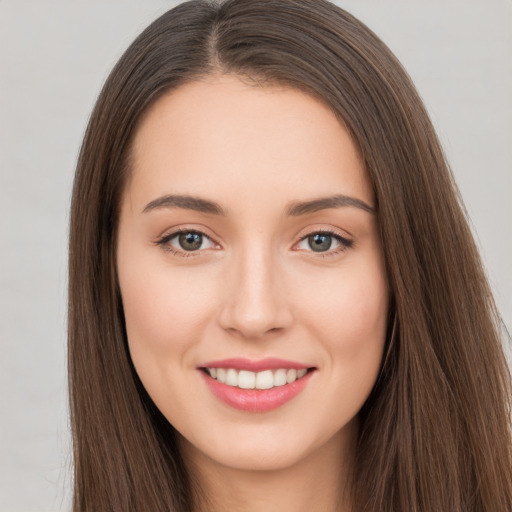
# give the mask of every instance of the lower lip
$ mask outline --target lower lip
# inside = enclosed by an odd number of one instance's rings
[[[224,384],[214,379],[201,370],[200,371],[209,388],[215,396],[228,405],[239,410],[251,412],[264,412],[276,409],[294,398],[305,388],[314,372],[309,370],[305,376],[289,384],[284,385],[265,390],[252,389],[248,390]]]

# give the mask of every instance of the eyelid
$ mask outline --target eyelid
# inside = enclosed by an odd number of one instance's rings
[[[298,241],[294,243],[293,247],[296,247],[310,236],[317,234],[324,234],[335,238],[340,245],[340,247],[334,250],[330,249],[326,251],[301,250],[301,252],[309,253],[316,257],[325,257],[334,256],[354,246],[354,242],[352,238],[348,238],[344,233],[334,228],[310,227],[307,232],[303,233]],[[179,249],[170,245],[169,242],[181,233],[197,233],[206,238],[218,249],[221,246],[215,241],[213,237],[204,232],[203,229],[191,228],[180,226],[160,236],[154,243],[159,246],[164,250],[183,257],[189,257],[200,256],[206,249],[200,249],[193,251],[187,251]]]
[[[183,226],[174,228],[165,232],[154,241],[155,245],[160,246],[164,251],[169,252],[182,257],[191,257],[198,256],[207,249],[202,249],[194,251],[186,251],[172,246],[169,242],[181,233],[196,233],[209,240],[213,246],[219,247],[219,245],[212,236],[208,235],[204,230],[204,228],[201,229]]]
[[[346,234],[334,228],[324,228],[320,227],[312,228],[310,227],[306,233],[302,235],[299,241],[293,246],[295,247],[304,241],[310,236],[317,234],[324,234],[336,239],[340,245],[337,249],[324,251],[304,250],[304,252],[315,257],[328,257],[335,256],[346,251],[354,246],[354,241],[352,237],[349,238]]]

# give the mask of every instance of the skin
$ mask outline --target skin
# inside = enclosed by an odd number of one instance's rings
[[[186,463],[212,501],[205,509],[251,511],[350,511],[349,499],[343,490],[354,454],[358,414],[378,376],[385,340],[389,293],[376,214],[351,205],[287,217],[288,204],[342,193],[374,207],[375,201],[369,179],[355,144],[327,106],[302,92],[286,87],[256,87],[230,75],[216,75],[184,85],[160,98],[141,119],[133,144],[133,170],[122,197],[118,242],[117,263],[130,352],[139,377],[157,406],[182,436],[180,446]],[[278,409],[257,413],[237,410],[215,398],[198,369],[203,362],[234,357],[257,359],[276,357],[300,362],[316,368],[304,391]],[[177,207],[157,207],[144,211],[148,204],[168,194],[187,194],[217,202],[226,211],[226,217]],[[194,251],[184,251],[177,237],[157,243],[178,228],[204,232],[201,247]],[[346,247],[333,237],[328,251],[314,252],[306,236],[331,229],[352,243]]]

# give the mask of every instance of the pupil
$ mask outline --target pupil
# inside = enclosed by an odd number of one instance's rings
[[[309,243],[314,252],[321,252],[329,249],[332,243],[332,239],[330,235],[322,234],[316,234],[308,237]]]
[[[202,243],[202,234],[189,232],[187,233],[183,233],[179,235],[179,241],[180,245],[184,250],[191,251],[195,250],[200,248]]]

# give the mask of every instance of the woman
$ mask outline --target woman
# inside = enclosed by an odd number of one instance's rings
[[[128,49],[109,76],[91,117],[79,159],[73,195],[70,243],[69,372],[75,467],[74,510],[214,511],[219,510],[426,511],[491,511],[512,510],[510,410],[510,378],[500,341],[500,322],[446,162],[421,100],[395,57],[373,33],[347,13],[324,0],[233,0],[220,3],[197,1],[183,3],[151,24]]]

